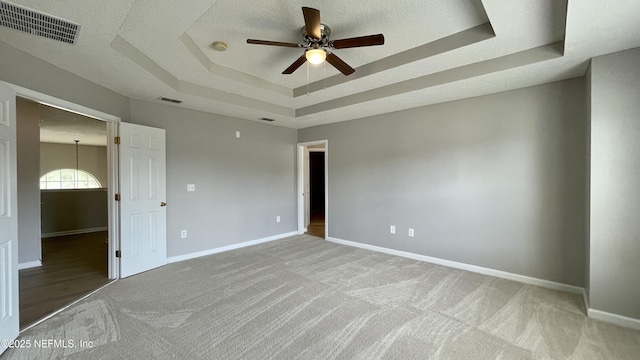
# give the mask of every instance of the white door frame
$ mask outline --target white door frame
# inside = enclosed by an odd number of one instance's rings
[[[109,180],[108,189],[108,226],[109,230],[108,249],[108,279],[118,279],[120,274],[119,267],[119,261],[115,256],[116,250],[119,250],[119,211],[117,202],[115,202],[115,194],[119,192],[118,156],[117,149],[112,139],[118,134],[117,125],[122,119],[119,117],[61,99],[6,82],[0,81],[5,84],[14,89],[16,96],[26,98],[39,103],[100,120],[105,121],[107,126],[107,155]]]
[[[328,162],[329,155],[328,144],[328,140],[317,140],[319,141],[314,141],[299,143],[297,145],[297,191],[298,213],[298,234],[303,234],[305,231],[305,205],[304,188],[305,168],[304,161],[305,155],[308,151],[308,146],[319,145],[324,145],[325,161],[324,178],[325,176],[325,240],[329,235],[328,228],[329,230],[329,194],[328,187],[329,183],[328,178]]]
[[[0,83],[0,193],[0,254],[0,341],[0,354],[4,353],[9,347],[10,342],[16,339],[19,334],[19,286],[18,263],[18,247],[17,190],[17,161],[16,148],[17,129],[16,122],[16,105],[15,90]]]

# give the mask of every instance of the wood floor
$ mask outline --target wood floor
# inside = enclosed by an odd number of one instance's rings
[[[107,231],[95,233],[47,238],[42,239],[42,249],[43,263],[41,267],[23,270],[19,271],[20,299],[20,328],[22,329],[109,282],[107,270],[108,253]]]
[[[325,239],[325,222],[324,211],[320,211],[318,212],[312,212],[310,218],[310,223],[307,227],[307,231],[306,234],[322,238]]]

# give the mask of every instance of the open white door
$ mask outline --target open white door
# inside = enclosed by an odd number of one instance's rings
[[[127,123],[120,123],[120,198],[121,238],[120,277],[126,277],[140,273],[166,264],[166,177],[165,130]]]
[[[17,195],[16,136],[15,92],[5,84],[0,83],[0,338],[3,342],[0,346],[0,355],[7,349],[4,340],[15,340],[19,333],[19,297],[18,276]]]

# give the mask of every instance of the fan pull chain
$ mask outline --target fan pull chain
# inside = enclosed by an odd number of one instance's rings
[[[324,61],[323,64],[323,90],[326,90],[326,61]]]
[[[307,96],[311,95],[310,94],[310,65],[308,61],[307,64],[307,81],[308,79],[307,86]]]

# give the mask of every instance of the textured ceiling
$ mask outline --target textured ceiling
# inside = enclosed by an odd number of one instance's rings
[[[244,43],[247,38],[269,39],[297,43],[302,41],[300,30],[304,24],[300,5],[305,3],[264,2],[261,6],[255,6],[255,2],[217,1],[185,31],[210,61],[290,88],[300,87],[307,84],[306,67],[290,76],[284,76],[280,73],[303,53],[303,49],[257,46]],[[380,2],[375,6],[364,7],[355,1],[334,0],[321,7],[321,20],[332,29],[331,39],[337,39],[381,33],[385,33],[386,45],[364,48],[336,50],[336,54],[355,68],[488,22],[486,14],[480,0],[422,1],[418,0],[397,2],[391,1]],[[234,45],[225,52],[219,52],[211,48],[212,34]],[[339,72],[332,67],[313,67],[313,77],[333,76]],[[390,23],[404,23],[394,31],[388,31]],[[441,16],[425,18],[423,14],[441,14]],[[425,26],[428,19],[429,25]]]
[[[297,128],[347,120],[534,85],[583,75],[590,57],[640,46],[640,22],[635,18],[640,11],[640,0],[607,2],[592,0],[400,0],[396,1],[372,0],[365,4],[344,0],[322,1],[270,1],[192,0],[187,7],[178,0],[115,0],[107,2],[72,0],[59,1],[15,0],[17,4],[80,24],[80,34],[76,45],[69,45],[0,27],[0,41],[133,99],[155,102],[160,95],[183,100],[178,106],[256,121],[262,117],[277,119],[272,124]],[[383,33],[386,41],[384,46],[336,50],[336,54],[355,68],[357,72],[346,77],[329,66],[303,66],[291,75],[280,75],[301,54],[303,50],[246,44],[246,38],[293,42],[300,42],[300,28],[304,25],[301,6],[320,9],[322,21],[332,28],[332,39]],[[229,44],[227,52],[216,52],[210,45],[216,39]]]
[[[106,122],[102,121],[80,115],[44,105],[40,105],[40,141],[50,143],[75,144],[75,140],[79,140],[79,145],[106,146],[107,137]]]

